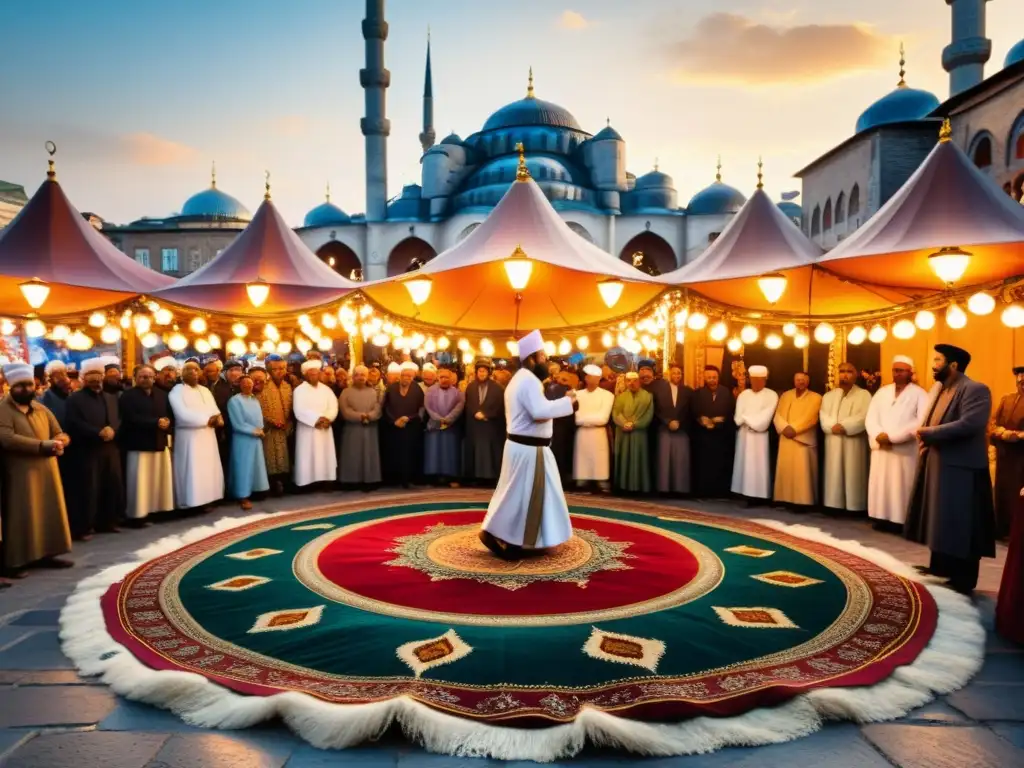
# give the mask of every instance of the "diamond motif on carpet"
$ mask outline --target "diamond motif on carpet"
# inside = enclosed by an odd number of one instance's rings
[[[774,550],[769,550],[747,545],[739,545],[726,548],[724,551],[749,557],[762,558],[770,556],[774,554]]]
[[[270,578],[260,576],[244,575],[232,577],[209,585],[206,588],[214,590],[232,592],[244,591],[270,582]]]
[[[336,526],[331,523],[314,523],[294,527],[290,530],[295,531],[327,530],[334,528]]]
[[[583,647],[583,651],[592,658],[616,663],[634,665],[655,672],[659,662],[665,651],[666,647],[662,641],[604,631],[595,627]]]
[[[741,627],[793,629],[799,627],[794,623],[780,610],[772,608],[758,607],[737,607],[733,608],[713,606],[713,609],[724,623],[730,626]]]
[[[449,629],[446,633],[440,636],[423,640],[416,640],[403,644],[396,649],[396,654],[398,658],[411,668],[418,679],[423,673],[435,667],[452,663],[469,655],[473,649],[460,638],[453,629]]]
[[[248,632],[250,634],[272,631],[284,631],[309,627],[319,623],[325,606],[320,606],[310,608],[288,609],[269,612],[259,616],[256,622]]]
[[[252,560],[278,554],[281,554],[281,550],[265,548],[256,548],[241,552],[228,554],[225,557],[238,560]]]
[[[752,575],[751,578],[765,583],[792,588],[804,587],[824,583],[820,580],[811,578],[789,571],[784,571],[780,570],[762,574]]]

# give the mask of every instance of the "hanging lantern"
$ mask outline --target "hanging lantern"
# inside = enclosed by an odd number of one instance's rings
[[[934,313],[928,310],[920,310],[915,316],[914,322],[917,328],[921,330],[926,331],[933,329],[936,323],[936,317]]]
[[[265,303],[269,295],[270,289],[270,285],[260,278],[257,278],[257,280],[246,285],[246,292],[251,303],[254,308],[258,308]]]
[[[708,323],[708,318],[706,314],[698,311],[689,315],[687,319],[687,326],[690,330],[697,331],[701,331],[705,329]]]
[[[101,329],[100,334],[100,338],[103,343],[108,345],[115,344],[121,339],[121,329],[117,326],[108,324]]]
[[[580,351],[584,351],[588,349],[590,342],[588,336],[580,336],[576,341],[576,348],[580,350]]]
[[[463,337],[458,340],[457,347],[460,351],[465,352],[469,350],[471,345],[468,339]]]
[[[572,345],[567,339],[563,339],[559,342],[558,349],[558,354],[562,356],[568,356],[572,351]]]
[[[215,333],[211,333],[207,338],[208,342],[212,349],[220,349],[222,346],[222,340],[220,336]]]
[[[206,333],[208,326],[207,321],[201,317],[195,317],[190,321],[189,328],[192,333],[199,335]]]
[[[243,339],[247,336],[248,332],[248,327],[243,323],[240,322],[233,324],[231,329],[234,336],[239,339]]]
[[[908,319],[901,319],[894,324],[892,328],[892,334],[896,339],[903,340],[910,340],[915,334],[917,329],[914,323]]]
[[[1015,329],[1024,327],[1024,306],[1018,303],[1014,303],[1005,308],[1001,314],[1001,322],[1008,327]]]
[[[245,354],[247,350],[247,346],[243,339],[237,337],[227,341],[226,350],[231,356],[240,356]]]
[[[133,322],[136,333],[141,336],[147,333],[151,330],[152,324],[150,317],[145,315],[134,315]]]
[[[102,312],[97,311],[91,314],[88,319],[88,323],[91,327],[98,328],[102,328],[106,323],[106,315]]]
[[[197,353],[202,354],[208,354],[212,349],[207,339],[203,338],[195,339],[193,346]]]
[[[533,264],[521,246],[517,246],[511,255],[502,262],[509,282],[514,291],[520,292],[526,289],[532,273]]]
[[[19,284],[19,288],[25,300],[33,310],[37,310],[41,308],[45,302],[50,292],[50,287],[38,278],[34,278],[26,282]]]
[[[733,354],[737,354],[743,349],[743,345],[741,340],[737,337],[732,337],[726,342],[726,346],[729,352]]]
[[[71,330],[67,325],[59,324],[51,328],[50,337],[51,339],[59,342],[64,341],[71,335]]]
[[[797,325],[792,322],[787,322],[783,327],[783,334],[787,337],[791,337],[795,336],[798,330]]]
[[[868,334],[868,339],[871,343],[880,344],[884,342],[888,335],[886,329],[879,324],[875,324],[870,330]]]
[[[174,332],[167,340],[167,344],[168,348],[175,352],[183,351],[188,345],[188,341],[186,337],[179,332]]]
[[[764,341],[765,347],[772,350],[776,350],[782,347],[783,343],[783,337],[775,333],[771,333],[766,336]]]
[[[160,338],[156,333],[150,331],[143,334],[140,338],[140,342],[144,348],[150,349],[158,345]],[[71,338],[69,336],[68,345],[71,349]]]
[[[46,328],[45,323],[37,318],[33,318],[24,323],[24,327],[25,335],[29,338],[42,338],[46,333]],[[118,332],[118,338],[120,335],[119,330]]]
[[[971,254],[956,247],[945,247],[929,256],[928,261],[929,265],[940,280],[949,288],[956,283],[963,275],[967,268],[971,258]]]
[[[437,346],[438,350],[445,351],[450,347],[450,339],[446,336],[441,336],[437,342]]]
[[[268,354],[275,352],[276,348],[276,345],[274,341],[269,339],[264,339],[260,346],[261,351]]]
[[[708,334],[709,338],[714,342],[722,342],[727,338],[729,331],[727,324],[723,321],[718,321],[709,329]]]
[[[609,279],[598,282],[597,286],[601,297],[607,308],[611,309],[615,306],[621,297],[624,289],[624,284],[621,280],[613,279]]]
[[[836,336],[835,330],[831,324],[823,322],[818,324],[814,330],[814,338],[816,342],[823,344],[831,344],[834,340]]]
[[[428,300],[431,293],[432,285],[432,280],[428,277],[422,276],[403,281],[403,284],[406,288],[414,305],[418,307],[422,305]]]
[[[7,318],[0,319],[0,335],[6,336],[10,336],[14,335],[17,329],[14,322]]]
[[[432,354],[436,352],[437,348],[436,341],[431,338],[426,341],[423,347],[423,351],[428,354]]]
[[[798,332],[794,335],[793,340],[794,346],[799,349],[803,349],[807,347],[809,343],[809,339],[807,335],[801,332]]]
[[[170,325],[173,321],[173,313],[169,310],[165,308],[160,308],[154,315],[155,322],[159,325]]]
[[[862,344],[867,338],[868,332],[861,324],[851,329],[850,330],[847,335],[847,343],[856,346]]]
[[[967,323],[967,316],[965,311],[957,304],[953,302],[948,308],[945,315],[945,321],[947,326],[952,329],[957,330],[964,328]]]
[[[775,305],[783,295],[787,286],[787,279],[784,275],[777,273],[766,275],[758,278],[757,282],[760,289],[767,302],[771,305]]]
[[[92,348],[94,341],[80,330],[75,330],[68,338],[66,342],[67,347],[74,351],[86,351]],[[158,336],[150,346],[155,346],[159,341]],[[150,334],[155,338],[157,334]]]
[[[968,299],[967,304],[968,310],[972,313],[979,316],[985,316],[991,314],[994,310],[996,306],[996,301],[991,295],[985,292],[977,292]]]
[[[740,332],[740,340],[746,345],[754,344],[759,339],[759,331],[757,327],[749,324],[743,327]]]

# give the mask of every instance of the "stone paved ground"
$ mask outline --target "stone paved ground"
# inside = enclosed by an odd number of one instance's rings
[[[202,522],[192,519],[98,538],[75,549],[76,569],[36,573],[0,594],[0,767],[9,768],[330,768],[342,766],[365,768],[481,768],[501,762],[430,755],[391,736],[374,746],[341,752],[325,752],[307,746],[278,724],[237,732],[213,732],[191,728],[167,712],[119,699],[103,686],[78,678],[59,648],[57,629],[59,610],[76,582],[163,535],[178,533]],[[967,687],[896,722],[860,727],[850,724],[831,724],[815,735],[783,745],[753,749],[727,749],[713,755],[645,760],[624,754],[590,751],[563,765],[584,766],[642,765],[646,768],[811,768],[886,768],[1011,768],[1024,765],[1024,648],[1011,645],[991,634],[993,606],[1005,552],[1001,547],[998,560],[984,562],[978,601],[990,631],[985,667]],[[721,514],[767,517],[816,525],[843,538],[854,538],[916,564],[926,562],[926,550],[895,537],[875,532],[865,523],[762,509],[741,511],[724,504],[692,505]],[[292,497],[261,507],[266,511],[295,509],[345,498],[344,495]],[[210,515],[211,519],[234,513],[230,508],[220,508]]]

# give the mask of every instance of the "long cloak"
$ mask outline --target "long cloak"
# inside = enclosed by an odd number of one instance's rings
[[[585,389],[577,391],[578,408],[575,414],[576,427],[573,464],[573,478],[579,481],[606,481],[610,479],[611,454],[608,435],[608,427],[615,399],[615,395],[600,386],[591,392]]]
[[[74,482],[68,503],[69,521],[73,538],[81,537],[96,530],[105,531],[115,527],[125,508],[125,491],[120,450],[116,437],[120,427],[118,398],[114,395],[85,388],[68,397],[66,410],[67,432],[72,441],[66,452],[69,475]],[[104,441],[98,435],[107,425],[115,431],[115,439]]]
[[[174,510],[174,473],[169,440],[170,432],[158,428],[160,418],[172,419],[166,391],[154,386],[148,394],[141,388],[135,387],[125,390],[118,401],[121,418],[121,429],[116,439],[126,455],[126,517],[133,519],[142,519],[153,513]]]
[[[819,414],[823,397],[808,389],[800,397],[793,388],[785,392],[780,398],[773,422],[779,437],[779,444],[773,494],[775,501],[805,506],[816,504],[818,483],[818,448]],[[796,433],[792,439],[782,434],[787,427],[792,427]]]
[[[38,402],[31,403],[27,414],[22,412],[11,398],[5,397],[0,402],[0,447],[4,455],[0,465],[3,481],[0,487],[0,538],[3,542],[5,568],[16,569],[43,559],[68,553],[72,548],[63,487],[56,457],[51,454],[53,439],[63,431],[53,413]]]
[[[1024,645],[1024,496],[1020,495],[1019,488],[1014,511],[1008,548],[996,607],[995,626],[997,632],[1014,642]],[[1024,475],[1018,475],[1018,485],[1024,486]]]
[[[180,508],[192,508],[205,506],[224,497],[224,476],[219,453],[215,429],[208,424],[210,418],[220,413],[212,394],[206,387],[189,385],[182,383],[172,388],[168,398],[174,417],[173,459],[174,463],[176,505]]]
[[[648,435],[648,430],[654,415],[653,398],[649,391],[641,389],[635,392],[627,390],[617,395],[612,411],[612,419],[616,426],[615,447],[615,487],[621,490],[646,493],[651,491],[651,480]],[[624,428],[625,423],[633,423],[633,430],[627,432]]]
[[[504,388],[496,381],[491,379],[486,382],[486,391],[481,402],[481,392],[485,387],[475,380],[468,385],[465,392],[465,435],[463,455],[463,476],[471,480],[495,480],[500,473],[505,437],[505,419]],[[478,412],[484,416],[483,420],[475,418]]]
[[[732,391],[720,385],[714,391],[705,386],[695,390],[693,404],[694,421],[693,450],[694,489],[697,496],[707,498],[722,498],[728,496],[732,479],[736,441],[735,435],[736,427],[734,419],[735,401]],[[712,420],[714,425],[709,429],[699,422],[702,416]]]
[[[305,381],[295,389],[293,395],[293,407],[296,423],[294,482],[299,487],[318,482],[335,481],[337,476],[337,459],[333,435],[330,424],[324,429],[319,429],[314,426],[319,419],[323,418],[332,423],[338,417],[338,400],[327,385],[312,385]]]
[[[744,390],[737,399],[734,419],[738,428],[731,490],[735,493],[749,498],[767,499],[771,494],[769,429],[778,403],[778,395],[772,390],[765,388],[757,392]]]
[[[346,423],[342,433],[342,455],[344,459],[339,465],[337,479],[343,483],[366,484],[381,483],[381,473],[378,438],[378,425],[382,411],[378,390],[372,387],[351,385],[344,389],[338,399],[339,413]],[[368,422],[362,422],[362,414],[368,414]]]
[[[551,449],[563,480],[572,478],[575,423],[574,414],[553,419],[553,431]],[[549,400],[557,400],[565,397],[570,388],[557,382],[551,381],[544,386],[545,397]]]
[[[238,392],[237,387],[233,387],[221,374],[213,385],[208,387],[212,393],[220,413],[224,415],[224,426],[216,428],[218,443],[218,448],[223,470],[226,477],[230,464],[230,452],[232,444],[231,434],[232,430],[227,408],[227,403],[234,394]]]
[[[865,421],[871,401],[871,394],[855,384],[847,394],[839,387],[823,395],[819,422],[824,433],[825,457],[823,504],[828,508],[859,512],[867,510],[867,497],[869,454],[869,447],[865,429]],[[846,434],[833,434],[832,429],[837,423],[844,428]]]
[[[261,406],[266,426],[263,442],[268,474],[272,476],[289,475],[291,467],[289,447],[289,439],[294,431],[294,421],[292,409],[293,390],[289,382],[284,379],[280,385],[275,384],[273,380],[268,378],[263,389],[257,396]],[[283,423],[285,428],[279,429],[272,425],[278,422]]]
[[[231,423],[231,437],[232,441],[228,479],[230,497],[237,499],[247,499],[255,492],[261,492],[270,489],[263,449],[263,440],[255,433],[264,428],[262,408],[255,397],[236,394],[227,401],[228,416]]]
[[[656,489],[661,493],[677,493],[688,494],[691,490],[691,457],[690,432],[693,426],[692,410],[694,393],[691,388],[681,383],[675,386],[675,393],[670,381],[663,379],[656,381],[652,389],[657,437],[655,458],[657,469]],[[677,427],[674,431],[670,427],[671,422],[677,422]]]
[[[897,395],[894,383],[881,387],[872,398],[865,422],[871,453],[868,487],[868,513],[871,518],[903,524],[906,519],[918,461],[918,447],[915,434],[926,414],[928,395],[920,386],[910,383]],[[887,434],[892,447],[882,448],[876,439],[883,433]]]
[[[1009,533],[1015,509],[1019,506],[1019,490],[1024,481],[1024,440],[1010,442],[994,437],[992,441],[996,448],[995,507],[996,517],[996,538],[1005,538]],[[1002,397],[993,420],[993,426],[1000,427],[1010,431],[1024,431],[1024,395],[1015,393]]]
[[[461,436],[457,422],[463,412],[465,403],[464,393],[453,387],[446,389],[439,387],[429,389],[424,398],[424,407],[429,418],[426,429],[424,453],[424,475],[452,478],[461,476]]]
[[[390,385],[383,396],[381,426],[387,425],[388,433],[387,451],[384,456],[382,469],[390,482],[405,486],[414,482],[420,474],[423,461],[422,454],[422,438],[423,422],[420,414],[424,406],[424,391],[414,382],[410,383],[405,394],[403,394],[401,382]],[[402,427],[398,427],[396,421],[407,416],[408,422]]]

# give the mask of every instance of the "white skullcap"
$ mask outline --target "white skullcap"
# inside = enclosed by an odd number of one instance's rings
[[[638,372],[630,371],[625,374],[625,380],[634,380],[639,378]]]
[[[159,372],[169,367],[178,370],[178,364],[176,359],[170,356],[166,356],[156,360],[153,364],[154,369]]]
[[[534,330],[519,340],[517,344],[518,353],[521,360],[526,358],[535,353],[544,349],[544,342],[539,330]]]
[[[401,369],[401,365],[396,362],[391,362],[387,368],[387,373],[400,373]]]
[[[598,366],[591,364],[586,365],[583,370],[586,376],[602,376],[602,370]]]
[[[359,364],[354,367],[353,371],[353,375],[362,373],[363,375],[368,374],[368,369],[367,365]]]
[[[436,372],[437,370],[436,366],[432,362],[428,362],[424,364],[422,369],[424,373],[429,372]]]
[[[57,371],[63,371],[67,370],[65,362],[58,360],[51,360],[46,365],[44,371],[47,376],[48,376]]]
[[[914,367],[914,363],[913,359],[908,356],[902,355],[897,355],[893,357],[893,364],[900,363],[907,364],[913,371]]]
[[[748,370],[751,378],[768,378],[768,370],[766,366],[760,365],[752,365]]]
[[[119,359],[115,356],[104,356],[100,358],[103,362],[104,366],[117,366],[119,369],[121,364]]]
[[[100,357],[96,357],[83,361],[81,369],[83,376],[93,372],[105,373],[106,358]]]
[[[249,370],[258,369],[266,370],[266,365],[265,360],[253,360],[249,366]]]
[[[411,371],[415,373],[419,371],[419,368],[417,364],[411,361],[406,361],[401,364],[400,369],[402,371]]]
[[[317,359],[305,360],[301,365],[301,372],[305,373],[307,370],[314,369],[318,370],[322,368],[323,364],[321,360]]]
[[[3,375],[10,387],[23,382],[34,383],[35,380],[32,366],[25,363],[8,363],[3,366]]]

